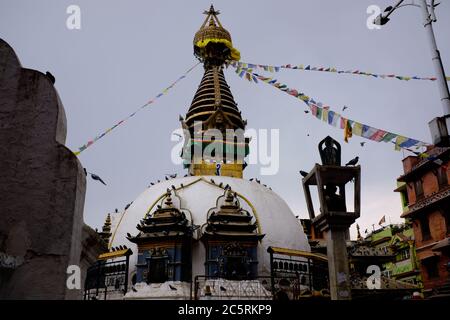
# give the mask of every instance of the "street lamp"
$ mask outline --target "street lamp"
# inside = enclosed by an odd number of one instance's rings
[[[397,9],[404,6],[415,6],[421,8],[423,16],[423,21],[428,37],[432,55],[432,59],[434,66],[440,94],[441,101],[444,113],[444,117],[438,117],[429,122],[429,125],[433,140],[433,144],[440,146],[450,146],[449,132],[447,128],[450,128],[450,97],[449,90],[439,50],[438,50],[433,30],[432,23],[437,21],[434,9],[439,3],[435,4],[435,0],[431,0],[430,6],[427,4],[427,0],[419,0],[421,4],[409,3],[403,4],[404,0],[399,0],[395,6],[390,6],[385,9],[383,14],[381,14],[374,19],[374,24],[379,25],[385,25],[390,20],[389,16]]]

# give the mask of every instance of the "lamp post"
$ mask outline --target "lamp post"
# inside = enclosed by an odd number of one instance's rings
[[[303,178],[302,183],[308,211],[313,228],[325,234],[327,245],[328,266],[331,300],[351,300],[351,287],[347,249],[346,243],[348,236],[349,228],[360,215],[360,186],[361,170],[360,166],[341,166],[341,146],[337,141],[328,136],[319,143],[319,150],[322,161],[322,165],[316,164],[312,170]],[[353,181],[354,191],[354,210],[348,210],[346,204],[345,188],[346,184]],[[317,215],[313,204],[310,187],[316,185],[320,207],[320,214]]]
[[[397,9],[404,6],[413,6],[420,7],[422,12],[424,27],[427,33],[432,56],[432,60],[434,65],[436,79],[438,84],[441,102],[444,114],[443,117],[438,117],[429,122],[429,125],[433,140],[433,144],[440,146],[449,146],[450,142],[448,128],[450,128],[450,97],[449,90],[442,62],[434,34],[432,23],[437,21],[434,10],[439,3],[435,5],[435,0],[431,0],[430,5],[427,4],[427,0],[420,0],[420,5],[412,3],[403,4],[404,0],[399,0],[395,6],[390,6],[385,9],[385,14],[381,14],[374,20],[374,24],[383,25],[390,21],[389,16]]]

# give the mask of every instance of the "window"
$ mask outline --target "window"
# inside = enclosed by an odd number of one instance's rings
[[[439,277],[439,272],[437,262],[434,258],[429,259],[425,260],[422,262],[425,268],[429,279],[435,278]]]
[[[414,186],[416,198],[416,200],[419,200],[424,197],[424,193],[423,188],[422,181],[421,179],[414,181]]]
[[[408,249],[405,249],[401,250],[397,256],[397,261],[402,261],[410,258],[410,250]]]
[[[250,275],[248,256],[246,250],[237,243],[230,243],[232,244],[225,245],[223,249],[223,254],[222,258],[223,264],[223,276],[228,279],[244,279]],[[283,267],[285,268],[289,266],[285,262]]]
[[[391,278],[392,274],[392,270],[384,270],[383,272],[382,270],[382,275],[388,278]]]
[[[162,283],[168,280],[169,275],[168,270],[169,257],[167,251],[163,249],[158,248],[154,249],[151,249],[150,253],[150,257],[148,259],[148,264],[147,283]]]
[[[437,169],[437,174],[438,184],[440,188],[442,188],[448,186],[447,171],[442,167],[441,167]]]
[[[447,234],[450,234],[450,207],[446,206],[444,209],[444,212],[441,213],[443,214],[446,226],[446,230]]]
[[[420,224],[422,236],[422,241],[429,240],[431,237],[428,218],[429,217],[425,216],[420,218]]]
[[[401,191],[401,196],[403,207],[405,207],[409,206],[409,200],[407,191],[405,190],[406,191]]]

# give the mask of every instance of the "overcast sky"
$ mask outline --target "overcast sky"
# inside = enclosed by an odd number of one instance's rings
[[[133,111],[157,94],[197,61],[193,57],[192,38],[204,20],[203,10],[208,9],[212,1],[111,1],[63,1],[1,0],[0,5],[0,36],[14,48],[23,67],[50,72],[56,77],[56,87],[65,107],[68,127],[67,146],[74,150]],[[393,5],[397,0],[224,1],[215,0],[214,5],[221,12],[220,21],[231,33],[234,46],[240,50],[242,61],[260,64],[304,64],[403,75],[431,76],[435,73],[419,7],[405,7],[394,13],[390,22],[380,30],[369,30],[366,25],[368,5]],[[244,118],[248,120],[248,127],[258,129],[280,129],[280,171],[274,176],[259,176],[259,165],[250,165],[244,172],[245,178],[258,177],[286,200],[295,213],[306,218],[307,213],[298,170],[309,171],[320,159],[317,149],[318,142],[328,134],[342,143],[344,162],[359,154],[362,169],[362,212],[359,221],[362,231],[377,224],[383,214],[394,223],[400,222],[401,206],[399,195],[394,192],[397,177],[402,174],[403,153],[394,151],[393,145],[369,141],[361,148],[362,138],[353,137],[348,144],[343,142],[343,132],[307,115],[301,102],[265,84],[252,84],[238,78],[230,67],[225,75]],[[203,69],[199,66],[185,79],[148,109],[143,111],[81,154],[79,158],[84,167],[102,177],[108,186],[88,179],[84,216],[87,223],[95,228],[101,226],[107,213],[132,201],[153,181],[163,178],[166,173],[186,174],[182,167],[172,164],[170,154],[175,142],[171,141],[172,130],[179,128],[178,115],[186,113],[202,76]],[[340,112],[344,105],[349,107],[343,114],[357,121],[427,142],[431,141],[427,122],[442,113],[436,82],[387,80],[358,76],[287,70],[276,74],[277,79]],[[442,1],[436,11],[438,19],[434,26],[444,65],[450,74],[450,53],[450,2]],[[81,30],[69,30],[66,26],[66,7],[76,3],[81,9]]]

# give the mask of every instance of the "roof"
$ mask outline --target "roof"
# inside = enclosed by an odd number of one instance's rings
[[[308,252],[307,251],[297,250],[285,248],[273,247],[271,246],[266,250],[270,253],[277,254],[281,254],[285,255],[302,257],[309,258],[314,260],[315,259],[325,262],[329,261],[328,260],[327,256],[321,254]]]
[[[128,248],[120,250],[116,251],[113,251],[101,254],[98,256],[98,260],[106,260],[120,257],[130,255],[132,254],[132,250]]]
[[[411,170],[407,172],[398,178],[397,181],[402,182],[406,182],[410,181],[425,171],[428,171],[434,167],[439,167],[440,165],[435,162],[435,160],[444,158],[445,155],[447,157],[444,161],[448,160],[448,155],[450,154],[450,148],[440,148],[436,147],[429,153],[429,157],[423,159],[413,166]]]
[[[448,237],[440,241],[435,245],[432,248],[433,251],[440,250],[442,249],[450,246],[450,237]]]
[[[439,257],[441,254],[438,252],[434,252],[430,250],[426,250],[428,251],[418,252],[417,251],[417,256],[418,260],[423,260],[435,257]]]

